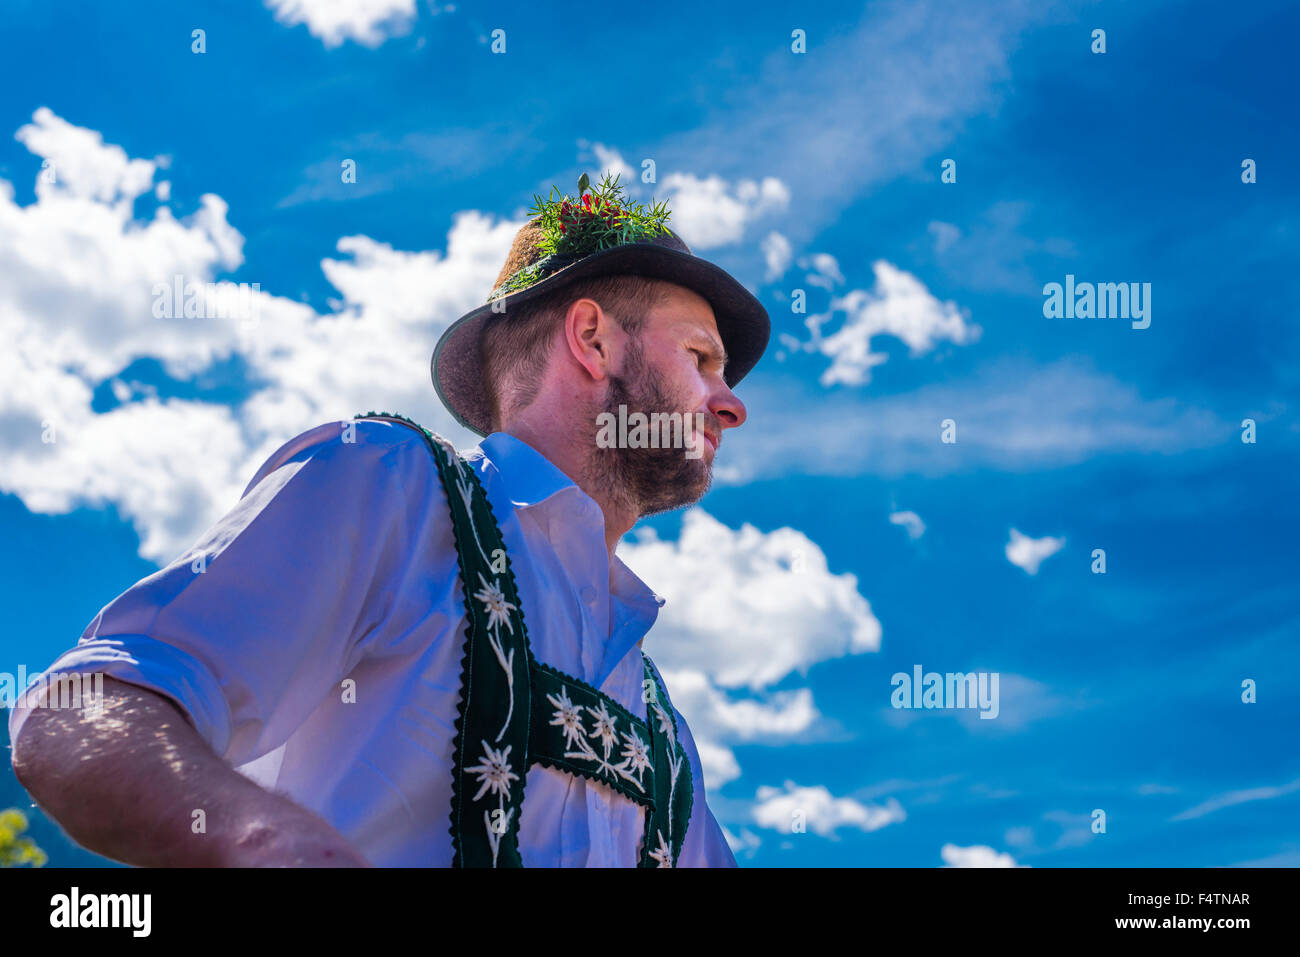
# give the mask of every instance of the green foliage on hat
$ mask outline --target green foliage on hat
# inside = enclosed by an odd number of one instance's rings
[[[589,190],[589,180],[585,172],[578,181],[579,193],[577,198],[558,194],[558,188],[553,185],[550,198],[535,194],[535,203],[530,212],[543,232],[543,237],[537,244],[543,255],[561,254],[584,255],[615,246],[652,238],[666,232],[665,223],[670,215],[665,202],[650,205],[629,202],[623,196],[617,177],[606,174],[598,186]]]
[[[665,224],[671,214],[665,202],[646,204],[628,202],[616,176],[605,175],[597,186],[591,188],[589,176],[585,173],[578,179],[578,197],[562,194],[554,185],[548,198],[534,193],[534,204],[528,213],[543,237],[535,244],[540,258],[522,267],[500,284],[489,297],[489,301],[530,286],[549,275],[554,269],[551,256],[582,257],[598,251],[634,242],[651,240],[667,232]]]

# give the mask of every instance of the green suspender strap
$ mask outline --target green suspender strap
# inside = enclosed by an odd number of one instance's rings
[[[619,792],[646,809],[646,828],[639,859],[641,867],[675,867],[689,825],[693,798],[690,769],[666,692],[648,657],[643,654],[643,695],[650,721],[644,721],[595,687],[536,660],[528,643],[518,591],[500,530],[477,475],[446,440],[401,415],[369,412],[354,419],[378,419],[406,425],[421,433],[432,455],[449,502],[468,621],[454,749],[451,829],[454,867],[522,867],[518,844],[518,827],[528,767],[536,763],[590,779]]]

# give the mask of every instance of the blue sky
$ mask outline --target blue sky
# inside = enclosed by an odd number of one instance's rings
[[[131,10],[11,3],[0,55],[0,321],[12,343],[0,422],[8,453],[0,467],[0,596],[11,615],[0,641],[0,671],[44,669],[112,597],[178,553],[231,504],[268,452],[304,428],[371,408],[403,411],[466,446],[427,385],[427,357],[441,329],[484,297],[534,192],[620,167],[639,199],[668,199],[682,237],[755,290],[773,317],[773,346],[738,391],[751,416],[720,451],[717,483],[695,513],[655,517],[630,536],[625,557],[669,602],[646,646],[707,753],[711,805],[747,866],[988,864],[1114,866],[1300,864],[1296,503],[1300,190],[1292,42],[1300,19],[1292,5],[971,3],[751,5],[744,16],[682,3],[557,15],[526,4],[462,5],[356,0],[346,21],[324,21],[315,4],[131,4]],[[242,338],[229,326],[160,328],[140,303],[173,274],[260,284],[262,325]],[[1000,674],[1000,714],[891,708],[891,674],[924,670]],[[1151,322],[1045,318],[1043,286],[1078,281],[1151,283]],[[1031,574],[1006,556],[1012,529],[1056,549]],[[32,830],[55,864],[91,861],[38,816]],[[0,806],[27,804],[6,763],[0,770]],[[909,512],[925,526],[917,538],[889,516]],[[58,423],[61,439],[41,444],[41,421]],[[709,620],[709,607],[730,611],[726,634]],[[54,164],[56,183],[38,187],[43,158]],[[1106,574],[1091,573],[1093,549],[1106,549]],[[356,183],[339,182],[343,160],[356,161]],[[1257,681],[1257,703],[1241,702],[1243,680]],[[940,442],[942,420],[956,422],[957,442]],[[806,31],[806,53],[791,52],[792,30]],[[193,29],[205,30],[206,53],[191,52]],[[790,833],[791,811],[804,813],[806,833]]]

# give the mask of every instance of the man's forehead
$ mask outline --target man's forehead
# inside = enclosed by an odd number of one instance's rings
[[[720,343],[714,312],[708,300],[691,290],[674,284],[668,284],[666,298],[656,303],[650,313],[667,327],[672,328],[682,334],[687,334],[693,331],[706,333],[708,337]]]

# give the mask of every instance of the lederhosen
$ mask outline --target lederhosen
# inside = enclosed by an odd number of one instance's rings
[[[515,581],[498,524],[476,473],[446,440],[401,415],[371,412],[353,417],[397,422],[419,431],[433,456],[450,508],[468,622],[455,736],[451,821],[454,867],[523,866],[518,847],[518,826],[527,770],[537,763],[596,781],[646,808],[646,826],[638,861],[641,867],[675,867],[690,821],[693,799],[690,766],[677,732],[672,706],[649,658],[643,653],[643,695],[650,720],[644,721],[597,688],[538,661],[530,649]]]

